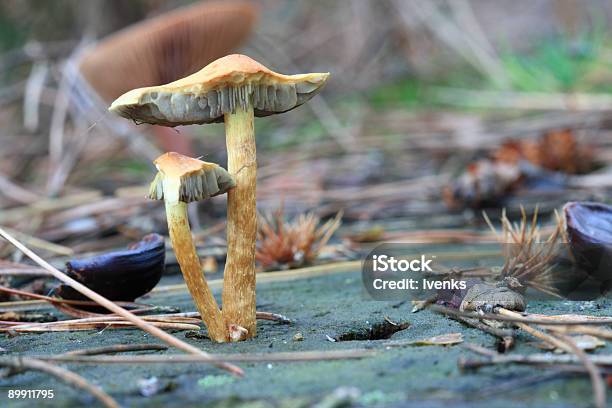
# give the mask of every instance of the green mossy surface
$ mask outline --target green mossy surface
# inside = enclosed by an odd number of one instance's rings
[[[385,317],[397,322],[410,321],[410,327],[393,335],[392,340],[410,339],[415,340],[453,332],[463,332],[465,341],[493,348],[496,339],[429,311],[412,314],[408,303],[372,301],[363,292],[359,270],[292,281],[260,284],[258,288],[258,309],[286,314],[296,321],[290,326],[261,321],[257,338],[237,344],[214,344],[206,339],[185,338],[185,332],[174,332],[178,337],[211,353],[243,353],[368,348],[377,352],[374,356],[358,360],[330,361],[324,362],[239,364],[246,372],[245,378],[235,379],[205,364],[161,365],[71,365],[72,369],[101,387],[125,406],[172,407],[198,406],[209,407],[301,407],[319,403],[323,406],[342,406],[333,392],[340,387],[355,387],[354,406],[477,407],[587,407],[592,405],[592,390],[588,378],[583,376],[559,376],[542,381],[528,380],[549,372],[539,369],[522,366],[495,366],[472,372],[461,372],[457,366],[458,357],[474,355],[460,346],[439,346],[388,348],[382,345],[389,340],[330,342],[326,336],[334,337],[352,330],[366,329],[373,324],[383,322]],[[137,330],[104,330],[100,332],[82,332],[31,334],[2,338],[2,345],[9,355],[50,355],[68,351],[115,344],[157,342],[149,335]],[[7,400],[7,389],[55,389],[55,398],[51,401],[35,400],[35,406],[80,406],[97,404],[89,395],[69,387],[44,374],[29,372],[0,380],[0,406],[31,407],[33,400]],[[596,302],[536,302],[529,305],[529,311],[547,313],[584,313],[609,316],[610,300]],[[167,292],[154,295],[144,301],[157,304],[178,306],[184,311],[194,310],[186,292]],[[166,390],[150,397],[139,395],[138,380],[155,376],[165,385]],[[521,337],[514,352],[527,353],[538,351],[528,343],[533,339]],[[179,282],[179,276],[164,277],[162,284]],[[304,341],[292,341],[297,332],[303,333]],[[177,351],[143,353],[173,353]]]

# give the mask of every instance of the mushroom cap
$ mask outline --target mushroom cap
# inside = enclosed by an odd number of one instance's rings
[[[245,55],[233,54],[216,60],[194,74],[165,85],[135,89],[126,93],[114,101],[109,109],[123,117],[139,122],[168,126],[222,122],[225,113],[235,112],[237,107],[244,109],[253,105],[255,116],[259,117],[286,112],[300,106],[319,92],[329,77],[329,73],[315,73],[292,75],[285,75],[274,72]]]
[[[164,154],[157,158],[154,162],[159,171],[151,184],[148,197],[155,200],[164,200],[164,186],[163,179],[170,178],[179,181],[179,200],[185,202],[200,201],[218,195],[223,194],[236,185],[235,181],[228,171],[217,164],[203,161],[186,156],[173,152],[169,152]]]
[[[85,52],[80,63],[80,70],[89,83],[103,99],[110,102],[131,89],[170,82],[194,72],[201,67],[237,48],[250,34],[257,15],[257,8],[253,3],[244,1],[214,1],[210,2],[200,2],[165,13],[130,26],[109,36],[93,47]]]

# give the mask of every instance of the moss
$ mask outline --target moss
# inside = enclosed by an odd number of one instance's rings
[[[227,375],[208,375],[198,380],[197,385],[204,388],[209,388],[214,387],[212,388],[220,387],[231,384],[235,381],[234,377]]]

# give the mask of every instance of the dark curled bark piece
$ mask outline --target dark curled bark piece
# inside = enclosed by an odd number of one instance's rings
[[[137,298],[147,293],[159,282],[165,267],[165,247],[164,238],[157,234],[149,234],[140,241],[131,245],[125,250],[105,253],[94,257],[66,262],[66,274],[80,282],[101,295],[115,301],[133,301]],[[64,299],[82,300],[87,299],[71,288],[65,285],[61,285],[56,292],[58,296]]]
[[[585,276],[585,280],[590,279],[599,287],[599,293],[591,293],[592,297],[605,294],[612,289],[612,206],[593,202],[569,202],[563,208],[566,225],[566,234],[568,239],[570,251],[574,261],[574,268],[582,272],[581,276]]]

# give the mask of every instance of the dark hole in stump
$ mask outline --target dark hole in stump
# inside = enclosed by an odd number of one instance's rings
[[[382,321],[384,322],[376,323],[367,328],[354,329],[341,334],[335,338],[338,341],[352,341],[375,340],[380,340],[389,339],[393,334],[406,329],[410,326],[410,322],[404,322],[396,323],[386,320]]]

